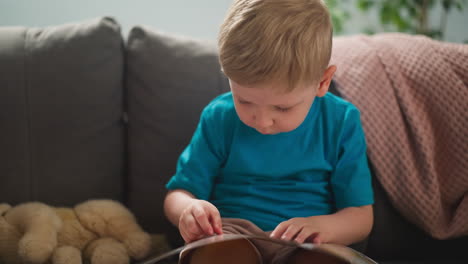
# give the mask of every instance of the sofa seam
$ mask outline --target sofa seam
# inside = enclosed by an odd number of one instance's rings
[[[26,160],[25,158],[27,178],[30,182],[29,187],[28,199],[30,200],[34,198],[34,178],[32,172],[32,140],[31,125],[31,121],[30,92],[30,83],[28,69],[28,60],[29,56],[28,43],[28,33],[29,29],[24,30],[24,43],[23,47],[24,51],[23,65],[24,81],[24,92],[25,108],[26,130],[26,134],[25,138],[26,142]]]

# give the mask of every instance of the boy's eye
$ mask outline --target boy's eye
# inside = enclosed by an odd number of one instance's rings
[[[275,109],[281,112],[286,112],[290,110],[291,108],[292,107],[285,108],[276,106],[275,108],[277,108]]]
[[[239,99],[238,98],[238,102],[241,104],[247,105],[251,103],[250,102]]]

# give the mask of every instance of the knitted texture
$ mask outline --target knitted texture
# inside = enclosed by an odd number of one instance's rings
[[[438,239],[444,239],[468,235],[468,55],[468,45],[439,42],[425,37],[394,33],[368,36],[335,37],[332,59],[332,63],[338,67],[335,79],[340,85],[340,93],[360,109],[362,121],[368,145],[368,155],[375,168],[374,172],[386,191],[392,204],[407,219]]]

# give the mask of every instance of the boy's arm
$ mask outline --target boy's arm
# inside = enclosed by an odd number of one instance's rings
[[[334,237],[333,234],[330,238],[331,242],[334,243],[346,245],[356,243],[363,240],[368,236],[371,231],[373,224],[373,209],[372,205],[367,205],[365,206],[344,208],[336,213],[331,215],[329,221],[331,221],[332,228],[334,229]]]
[[[208,201],[214,184],[214,179],[219,172],[221,165],[225,159],[227,151],[226,147],[230,143],[226,138],[230,135],[235,117],[229,110],[224,107],[227,104],[220,102],[225,102],[228,94],[220,96],[207,106],[206,106],[201,115],[199,123],[189,144],[184,150],[178,159],[176,173],[165,186],[169,191],[164,202],[164,211],[169,221],[179,228],[180,233],[186,242],[190,242],[208,235],[218,234],[222,233],[221,225],[221,221],[218,209]]]
[[[346,245],[352,244],[363,240],[370,233],[373,223],[373,210],[370,204],[365,206],[344,208],[333,214],[307,217],[293,218],[287,221],[280,223],[271,234],[271,237],[286,240],[293,240],[299,243],[307,242],[320,243],[332,243]]]
[[[168,192],[165,198],[164,205],[164,211],[167,217],[171,223],[177,227],[179,226],[179,222],[180,216],[185,208],[196,199],[192,194],[186,191],[181,189],[173,190]]]
[[[177,226],[184,240],[188,243],[213,234],[222,234],[222,227],[220,214],[216,207],[210,203],[206,201],[198,199],[190,193],[181,189],[177,189],[169,192],[166,196],[164,203],[164,210],[166,215],[170,222]]]

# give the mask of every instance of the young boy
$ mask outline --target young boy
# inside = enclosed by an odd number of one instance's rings
[[[334,243],[348,245],[364,239],[370,232],[373,221],[373,197],[367,160],[365,140],[358,111],[353,105],[327,92],[336,67],[329,65],[332,43],[332,27],[327,9],[322,0],[236,0],[231,8],[220,30],[219,42],[220,62],[223,70],[230,81],[231,91],[216,98],[204,109],[198,126],[190,143],[179,158],[176,173],[166,186],[170,190],[165,199],[165,212],[169,220],[178,227],[185,242],[191,242],[214,234],[235,233],[263,234],[288,241],[322,243]],[[264,261],[271,262],[277,249],[259,248],[254,242],[255,252],[262,255]]]

